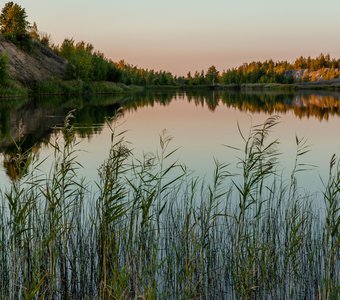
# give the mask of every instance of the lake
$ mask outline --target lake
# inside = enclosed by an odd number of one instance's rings
[[[331,155],[340,153],[340,93],[317,91],[310,91],[286,93],[276,91],[264,92],[256,91],[248,92],[204,90],[200,91],[187,91],[149,92],[131,95],[94,98],[52,98],[21,101],[15,100],[8,100],[0,102],[0,188],[4,188],[13,180],[17,180],[20,176],[12,162],[16,147],[14,141],[26,150],[31,149],[40,160],[47,159],[42,166],[43,172],[49,172],[54,149],[48,144],[61,134],[59,129],[67,113],[76,108],[74,124],[79,142],[77,157],[83,168],[78,171],[90,184],[97,179],[97,169],[108,155],[111,143],[112,125],[117,132],[124,132],[125,139],[136,157],[141,159],[145,153],[156,152],[159,147],[159,136],[165,129],[167,135],[174,137],[169,148],[178,150],[173,155],[173,159],[185,164],[192,171],[194,176],[205,177],[208,181],[212,177],[214,166],[214,159],[229,164],[230,173],[239,173],[237,166],[237,158],[243,154],[225,145],[242,148],[244,144],[238,126],[245,137],[248,135],[251,126],[263,123],[271,115],[279,115],[279,124],[272,129],[270,140],[279,139],[280,163],[279,172],[287,179],[294,166],[296,151],[296,137],[306,139],[309,151],[298,160],[306,165],[307,170],[299,175],[299,184],[309,192],[313,193],[323,188],[320,177],[326,179]],[[119,116],[115,122],[110,121],[110,127],[106,121],[116,115],[119,110]]]
[[[21,298],[32,295],[26,287],[39,290],[34,297],[99,299],[124,298],[137,298],[143,293],[159,299],[231,299],[248,298],[293,299],[338,298],[339,274],[339,159],[340,97],[338,93],[308,92],[299,93],[202,91],[193,92],[157,92],[111,97],[89,98],[53,98],[2,102],[0,112],[1,161],[0,224],[1,247],[0,264],[0,289],[6,298]],[[269,117],[280,122],[271,128],[264,146],[278,140],[279,162],[275,169],[277,176],[272,175],[273,146],[261,147],[264,134],[256,125],[265,122]],[[178,149],[163,164],[152,160],[151,152],[160,152],[160,134],[173,137],[165,153]],[[327,179],[329,162],[333,153],[337,153],[336,166],[324,197],[321,178]],[[250,132],[260,132],[248,145],[248,155],[244,165],[244,176],[233,176],[242,172],[239,161],[243,156],[243,148]],[[70,141],[75,131],[76,137],[75,154],[82,167],[75,172],[74,154],[68,155],[69,147],[62,147],[65,141]],[[295,163],[298,139],[300,143],[298,169],[306,169],[289,179]],[[75,130],[62,128],[65,118],[72,109],[75,117],[72,121]],[[222,171],[213,176],[215,161],[227,164],[229,174]],[[32,168],[26,154],[34,155],[41,171],[29,172]],[[185,163],[190,172],[181,173],[184,168],[171,168],[173,161]],[[62,148],[56,168],[52,170],[55,148]],[[14,182],[10,193],[3,192]],[[101,176],[97,186],[98,170],[100,166]],[[125,137],[126,145],[116,141]],[[128,146],[134,156],[126,155]],[[112,159],[103,164],[110,152]],[[85,185],[79,178],[85,176]],[[113,140],[116,146],[110,149]]]

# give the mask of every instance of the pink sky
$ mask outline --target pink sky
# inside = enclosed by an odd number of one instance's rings
[[[269,59],[293,61],[297,56],[316,56],[323,52],[338,57],[340,46],[340,19],[338,15],[340,8],[340,1],[336,0],[319,1],[315,0],[288,0],[284,1],[272,0],[244,0],[236,1],[214,0],[210,1],[200,0],[176,0],[170,1],[148,0],[130,0],[120,1],[100,0],[96,1],[84,0],[60,0],[56,1],[36,0],[18,0],[17,2],[26,9],[29,21],[36,21],[40,30],[51,34],[53,41],[58,44],[66,37],[90,42],[108,57],[116,61],[123,59],[132,64],[147,68],[167,70],[179,75],[186,75],[187,71],[203,70],[214,64],[219,70],[237,66],[244,62]]]

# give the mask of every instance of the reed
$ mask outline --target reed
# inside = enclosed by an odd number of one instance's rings
[[[76,174],[80,166],[77,161],[78,146],[72,122],[73,111],[66,119],[60,135],[52,145],[55,150],[53,165],[49,174],[42,174],[38,161],[28,152],[23,153],[19,145],[15,163],[24,176],[0,193],[0,299],[125,299],[137,298],[154,299],[251,299],[255,298],[294,299],[337,299],[339,295],[340,222],[339,197],[340,168],[339,159],[334,155],[331,160],[329,177],[324,184],[324,191],[317,196],[300,192],[297,173],[305,168],[300,159],[308,149],[304,140],[297,138],[297,150],[296,163],[288,183],[279,176],[279,141],[270,139],[270,132],[279,120],[275,117],[268,118],[262,125],[253,126],[247,136],[240,131],[244,141],[243,156],[239,161],[240,175],[230,174],[227,165],[216,161],[212,182],[192,176],[185,166],[173,159],[177,149],[172,147],[171,138],[164,132],[160,137],[160,149],[154,154],[147,154],[140,160],[136,159],[124,139],[124,133],[118,134],[112,125],[112,146],[107,158],[99,168],[96,188],[92,188]],[[323,205],[324,209],[316,209],[315,201]]]

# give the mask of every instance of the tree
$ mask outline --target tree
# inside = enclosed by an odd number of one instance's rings
[[[48,47],[50,47],[51,42],[51,38],[49,34],[45,33],[40,33],[39,35],[40,43]]]
[[[27,16],[24,8],[19,5],[12,2],[7,2],[2,10],[0,17],[0,21],[1,33],[5,35],[10,36],[16,39],[21,38],[27,35],[28,22],[26,21]]]
[[[65,39],[60,47],[56,51],[59,55],[67,59],[69,63],[66,75],[68,79],[81,79],[86,81],[91,79],[92,77],[91,71],[93,70],[92,62],[93,56],[93,46],[90,44],[82,41],[75,44],[74,39]]]
[[[217,70],[215,66],[211,66],[207,71],[206,76],[205,74],[206,83],[209,84],[215,85],[217,83],[218,79],[219,72]]]
[[[91,78],[92,80],[103,81],[104,81],[107,79],[108,67],[109,64],[107,60],[105,59],[104,54],[101,53],[97,51],[92,55],[92,59]]]
[[[40,38],[39,32],[36,22],[34,22],[32,26],[30,26],[29,34],[32,39],[35,40],[39,40]]]

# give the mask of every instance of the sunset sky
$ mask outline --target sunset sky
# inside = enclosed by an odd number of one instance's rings
[[[25,8],[30,22],[36,21],[39,30],[50,34],[54,43],[61,43],[65,37],[90,42],[108,57],[116,61],[123,59],[132,64],[147,68],[167,70],[179,75],[185,75],[188,71],[203,70],[214,64],[220,70],[237,66],[244,62],[269,59],[293,61],[297,56],[316,56],[322,52],[339,58],[340,51],[340,0],[334,0],[255,0],[241,0],[237,1],[219,0],[174,0],[170,1],[160,0],[57,0],[17,0],[16,2]],[[0,1],[4,4],[8,1]]]

